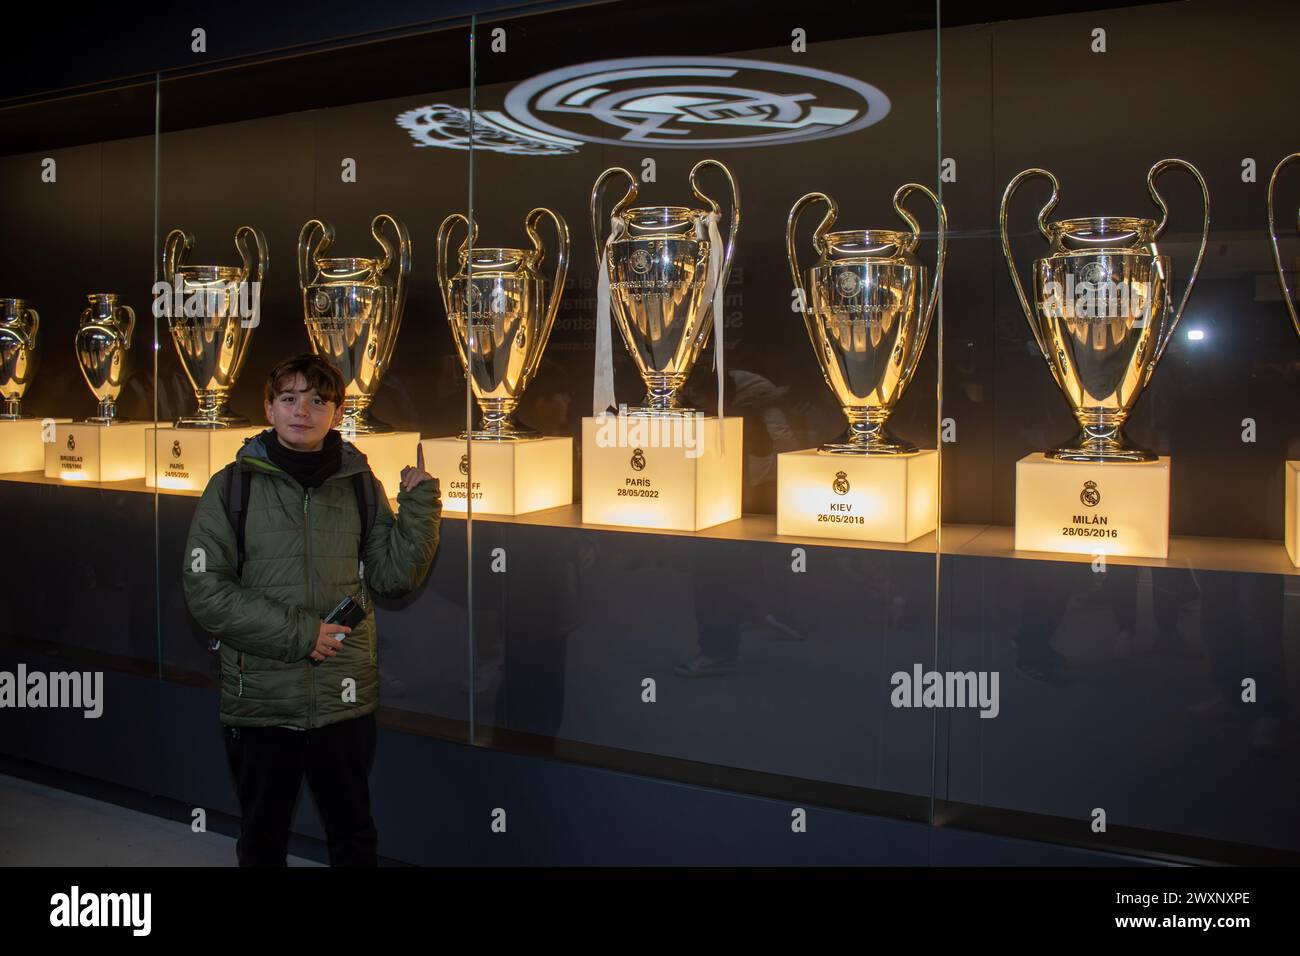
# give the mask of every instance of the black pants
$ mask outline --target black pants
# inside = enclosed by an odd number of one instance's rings
[[[237,850],[239,866],[285,866],[290,823],[304,773],[326,831],[331,866],[377,866],[377,834],[370,810],[368,776],[375,749],[376,729],[374,714],[341,721],[318,729],[300,731],[279,727],[224,727],[227,752],[236,783],[242,818]]]

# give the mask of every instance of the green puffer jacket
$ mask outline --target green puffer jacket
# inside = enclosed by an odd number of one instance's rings
[[[345,441],[340,469],[318,488],[308,491],[270,460],[260,434],[246,443],[230,466],[249,471],[243,573],[237,575],[236,535],[225,504],[225,471],[219,472],[208,482],[189,528],[182,575],[188,608],[200,625],[220,641],[221,721],[232,726],[295,726],[309,730],[373,712],[378,707],[377,629],[373,603],[365,598],[366,618],[344,637],[342,651],[317,666],[310,659],[322,618],[349,593],[361,600],[368,594],[397,597],[418,587],[427,574],[437,548],[442,505],[433,480],[424,481],[413,490],[399,492],[396,518],[382,492],[376,495],[377,513],[360,566],[357,558],[362,522],[352,475],[370,468],[364,455]]]

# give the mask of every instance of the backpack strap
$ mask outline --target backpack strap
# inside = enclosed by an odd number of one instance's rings
[[[227,514],[236,535],[237,564],[236,571],[241,580],[245,558],[245,547],[248,497],[251,476],[235,463],[228,466],[225,482]]]

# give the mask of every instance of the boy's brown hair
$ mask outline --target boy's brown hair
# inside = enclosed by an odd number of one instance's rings
[[[270,372],[265,387],[265,401],[273,404],[278,394],[287,389],[297,375],[302,374],[308,389],[315,389],[323,400],[341,405],[344,399],[345,385],[341,374],[333,365],[313,353],[302,353],[281,361]]]

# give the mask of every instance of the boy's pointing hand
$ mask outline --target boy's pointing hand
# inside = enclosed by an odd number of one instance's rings
[[[422,445],[417,444],[417,462],[415,466],[404,467],[401,473],[400,489],[410,491],[425,481],[431,480],[432,476],[426,472]]]

